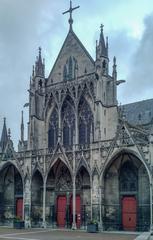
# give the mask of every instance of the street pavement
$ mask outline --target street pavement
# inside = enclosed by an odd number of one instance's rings
[[[92,233],[88,233],[81,231],[76,231],[56,230],[52,230],[48,229],[44,230],[37,229],[25,230],[5,229],[0,229],[0,240],[12,239],[13,240],[93,240],[134,240],[137,236],[139,234],[131,233],[105,233],[95,233],[97,234]]]

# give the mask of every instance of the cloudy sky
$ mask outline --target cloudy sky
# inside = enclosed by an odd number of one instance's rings
[[[21,113],[23,106],[28,100],[28,95],[29,81],[36,55],[38,54],[38,47],[41,46],[43,55],[46,61],[46,75],[47,77],[51,69],[68,31],[68,16],[61,13],[69,8],[69,0],[0,0],[0,129],[2,128],[3,122],[3,117],[7,117],[7,127],[11,127],[12,137],[16,146],[20,135],[20,125]],[[125,103],[142,100],[148,98],[153,98],[153,1],[151,0],[90,0],[74,0],[72,5],[80,5],[80,9],[76,10],[74,14],[74,31],[92,56],[95,59],[95,42],[99,37],[99,27],[102,22],[105,26],[104,28],[105,36],[109,36],[110,70],[111,74],[112,59],[114,55],[117,57],[118,73],[118,79],[125,79],[126,83],[118,86],[118,102]],[[28,120],[28,109],[24,109],[25,121],[25,127]]]

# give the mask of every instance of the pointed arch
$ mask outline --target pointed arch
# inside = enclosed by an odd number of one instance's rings
[[[76,175],[77,175],[81,168],[84,167],[84,170],[85,168],[88,173],[91,178],[91,172],[90,168],[87,163],[85,159],[82,157],[80,160],[76,169]]]
[[[58,139],[58,134],[59,120],[58,109],[56,105],[55,105],[50,116],[49,122],[48,133],[48,147],[50,148],[54,148],[56,146]]]
[[[72,146],[74,142],[75,128],[75,123],[76,119],[75,112],[75,108],[74,103],[70,95],[67,95],[63,103],[61,111],[62,126],[63,138],[63,145],[66,146]]]
[[[43,180],[43,175],[41,171],[41,169],[40,169],[38,164],[36,164],[36,165],[32,172],[32,179],[33,177],[37,172],[41,175],[41,176]]]
[[[57,162],[60,161],[69,169],[71,176],[73,175],[72,169],[68,162],[62,158],[60,157],[61,158],[57,157],[52,161],[52,162],[49,168],[48,169],[46,176],[48,176],[49,173]]]
[[[16,162],[12,161],[8,160],[9,161],[2,162],[4,163],[0,165],[0,172],[5,168],[11,166],[11,165],[14,166],[14,167],[20,174],[23,182],[23,173],[22,175],[21,171],[15,163]]]
[[[146,163],[143,159],[141,155],[137,152],[133,150],[125,148],[121,149],[123,150],[119,150],[115,151],[111,156],[110,155],[106,162],[102,170],[101,175],[101,182],[104,177],[104,175],[106,171],[109,167],[115,160],[118,156],[120,156],[125,153],[128,153],[134,156],[135,156],[135,158],[139,159],[142,164],[144,165],[147,172],[149,179],[150,184],[152,180],[150,171]]]
[[[139,210],[139,213],[141,213],[141,218],[137,211],[135,213],[135,217],[138,220],[134,223],[133,228],[145,231],[149,229],[152,218],[152,199],[151,178],[150,173],[148,168],[138,153],[132,150],[128,149],[123,149],[113,154],[109,162],[105,166],[102,173],[102,179],[101,183],[104,189],[104,203],[105,201],[104,207],[105,217],[104,225],[106,229],[113,225],[114,229],[119,229],[116,227],[120,226],[124,229],[127,227],[123,220],[124,219],[123,215],[124,213],[123,204],[123,200],[127,201],[127,196],[131,197],[128,199],[133,199]],[[129,212],[126,213],[129,214]]]
[[[89,144],[93,141],[94,133],[94,117],[90,106],[84,97],[81,97],[78,107],[79,125],[79,144]]]
[[[64,187],[65,189],[65,190],[69,188],[69,190],[72,190],[72,171],[69,167],[64,161],[59,158],[57,158],[56,161],[54,161],[48,172],[46,181],[48,185],[48,180],[51,174],[52,175],[55,177],[51,179],[55,181],[54,184],[54,188],[59,191],[64,191]]]
[[[12,224],[13,218],[15,217],[19,217],[23,219],[23,175],[15,164],[9,161],[2,165],[0,171],[0,201],[0,210],[1,208],[0,215],[0,222],[1,220],[3,221],[3,225],[7,224],[8,222]],[[19,208],[19,204],[20,202],[20,206]]]
[[[43,177],[41,173],[37,168],[34,173],[33,172],[31,187],[31,219],[32,217],[31,222],[32,226],[34,226],[38,223],[37,222],[41,221],[43,212]]]
[[[8,161],[4,164],[3,165],[0,169],[0,173],[3,173],[5,171],[7,172],[9,169],[13,167],[14,174],[14,178],[15,178],[15,174],[17,175],[18,175],[18,181],[16,181],[14,180],[14,184],[15,182],[18,186],[19,184],[21,188],[22,186],[22,195],[23,193],[23,184],[24,180],[23,179],[23,175],[20,171],[19,168],[12,162]],[[12,175],[11,177],[13,177]]]

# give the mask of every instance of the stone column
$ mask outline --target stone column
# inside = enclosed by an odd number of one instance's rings
[[[62,138],[61,140],[62,136],[62,128],[61,115],[61,108],[59,108],[58,113],[59,119],[58,132],[58,141],[61,142]]]
[[[72,229],[75,230],[76,228],[76,217],[75,219],[76,213],[76,180],[75,165],[75,145],[73,145],[73,172],[72,176],[73,186],[73,195],[72,193],[73,200],[72,198],[73,204],[73,218]]]
[[[78,121],[78,113],[75,114],[76,119],[75,124],[76,122],[75,129],[75,135],[76,139],[75,140],[75,144],[78,144],[79,142],[79,133],[78,128],[79,130]]]
[[[100,206],[100,227],[103,232],[104,228],[104,224],[103,222],[104,212],[104,182],[103,182],[99,184],[99,196],[100,204],[99,202]]]
[[[76,228],[76,183],[75,185],[76,178],[74,173],[73,178],[73,218],[72,229],[75,230]]]
[[[153,188],[152,190],[153,186],[151,181],[150,184],[150,232],[153,233]],[[152,177],[151,178],[152,180]]]
[[[30,228],[31,226],[31,217],[30,219],[31,215],[31,182],[29,177],[25,177],[24,188],[24,214],[25,228]]]
[[[99,185],[99,209],[100,213],[99,211],[100,221],[100,229],[103,230],[102,217],[102,187],[103,186]]]
[[[44,180],[43,189],[43,223],[42,225],[45,229],[46,227],[46,217],[45,219],[46,213],[46,179]]]
[[[93,187],[92,178],[90,175],[90,183],[91,189],[90,189],[91,203],[91,219],[90,217],[91,221],[93,217],[93,208],[92,210],[93,206],[93,198],[92,200],[93,196],[93,193],[92,195],[93,191]]]

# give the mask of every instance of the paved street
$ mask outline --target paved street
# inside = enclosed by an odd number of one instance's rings
[[[137,235],[136,234],[120,233],[95,233],[97,234],[83,232],[79,231],[73,231],[53,230],[39,230],[35,229],[29,230],[24,230],[4,229],[0,229],[0,240],[12,239],[19,240],[73,240],[77,239],[82,240],[92,240],[90,239],[99,240],[133,240],[135,239]]]

